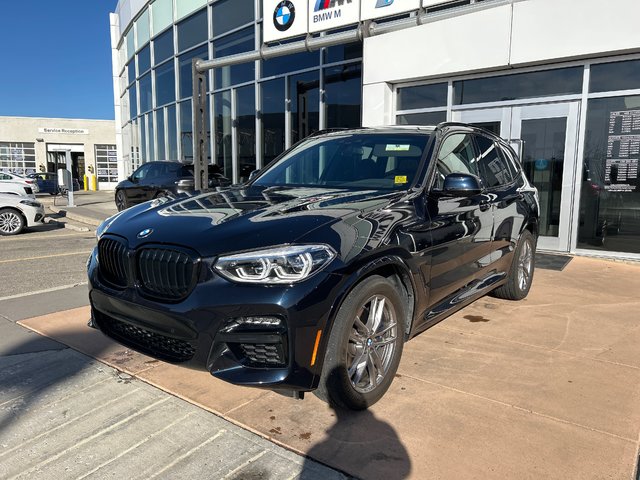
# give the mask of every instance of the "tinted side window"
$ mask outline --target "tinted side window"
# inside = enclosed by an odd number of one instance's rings
[[[472,174],[478,176],[475,149],[470,135],[466,134],[454,134],[445,138],[440,147],[437,160],[435,188],[442,189],[444,185],[444,178],[451,173],[459,173]]]
[[[481,136],[476,136],[477,143],[479,148],[480,155],[478,161],[480,173],[481,177],[487,188],[491,188],[510,183],[512,179],[510,171],[504,159],[500,154],[498,146],[489,138]]]
[[[140,180],[145,178],[148,173],[151,166],[150,164],[145,164],[136,170],[132,176],[135,179]]]
[[[515,179],[519,176],[521,170],[518,162],[517,158],[512,151],[505,147],[501,147],[500,152],[506,163],[512,178]]]

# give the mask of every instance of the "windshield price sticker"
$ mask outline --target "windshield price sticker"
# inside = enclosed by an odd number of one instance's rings
[[[408,182],[407,177],[408,176],[395,176],[395,180],[394,183],[397,184],[405,184]]]
[[[400,144],[391,145],[387,144],[389,145],[386,145],[386,151],[390,152],[409,151],[410,149],[410,145],[398,145]]]

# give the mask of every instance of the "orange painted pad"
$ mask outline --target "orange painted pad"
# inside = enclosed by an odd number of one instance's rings
[[[25,320],[19,323],[204,408],[280,444],[354,476],[363,479],[438,478],[576,478],[631,478],[637,461],[640,403],[637,398],[640,376],[638,312],[640,308],[640,266],[582,258],[576,258],[561,272],[538,269],[529,298],[519,303],[484,297],[405,345],[398,374],[385,397],[367,412],[337,412],[310,394],[301,402],[267,391],[231,386],[208,374],[158,362],[113,343],[97,331],[87,327],[88,307]]]

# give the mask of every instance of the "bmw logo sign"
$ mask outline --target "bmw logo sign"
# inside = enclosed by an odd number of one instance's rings
[[[154,230],[150,228],[146,228],[138,233],[137,236],[139,238],[145,238],[149,236],[153,231]]]
[[[283,0],[277,4],[274,12],[273,19],[274,25],[277,30],[282,31],[286,31],[292,26],[295,19],[295,6],[291,1],[287,0]]]

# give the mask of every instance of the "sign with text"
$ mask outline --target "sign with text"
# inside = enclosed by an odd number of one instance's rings
[[[307,0],[263,0],[263,42],[272,42],[300,35],[305,35],[307,32]]]
[[[39,128],[38,133],[51,134],[77,135],[89,135],[89,129],[59,128],[52,128],[46,127],[44,128]]]
[[[370,20],[395,15],[420,9],[421,4],[421,0],[361,0],[361,20]],[[441,2],[443,0],[437,0]]]
[[[352,24],[358,23],[360,19],[360,0],[308,0],[309,11],[308,15],[309,27],[309,32],[312,33],[338,28]]]

